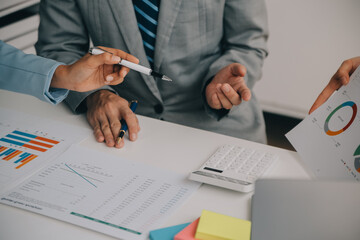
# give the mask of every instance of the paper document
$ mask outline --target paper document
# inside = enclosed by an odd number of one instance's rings
[[[306,117],[303,121],[286,135],[286,136],[300,155],[302,159],[314,174],[316,176],[320,178],[331,179],[352,179],[360,182],[360,117],[359,113],[360,101],[360,66],[351,76],[349,84],[340,88],[337,92],[333,94],[327,102],[326,102],[310,115]]]
[[[32,115],[26,114],[3,108],[0,108],[0,192],[20,182],[23,178],[28,176],[61,154],[73,144],[78,143],[87,137],[91,136],[92,132],[87,128],[76,127],[51,120],[45,119]]]
[[[1,202],[13,206],[21,208],[72,223],[116,237],[123,239],[146,239],[150,230],[158,228],[170,214],[174,212],[201,184],[189,181],[186,176],[163,170],[138,162],[127,160],[83,147],[74,145],[54,161],[25,181],[1,196]]]

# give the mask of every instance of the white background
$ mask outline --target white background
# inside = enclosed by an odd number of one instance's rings
[[[266,0],[268,12],[270,34],[268,45],[270,53],[265,62],[262,81],[258,82],[254,90],[264,109],[271,112],[302,118],[306,116],[309,109],[318,95],[341,64],[343,60],[360,55],[360,0],[352,0]]]

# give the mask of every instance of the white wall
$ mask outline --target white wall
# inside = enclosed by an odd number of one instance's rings
[[[34,46],[37,40],[38,36],[38,27],[40,19],[38,14],[31,16],[14,22],[1,28],[0,29],[0,39],[5,42],[17,48],[22,50],[26,53],[36,54]],[[0,0],[0,17],[3,17],[39,3],[41,0]]]
[[[256,86],[254,91],[263,106],[264,110],[289,116],[302,118],[306,116],[313,102],[340,65],[343,60],[356,56],[360,56],[360,0],[266,0],[268,11],[270,34],[268,45],[270,53],[265,62],[262,80]]]

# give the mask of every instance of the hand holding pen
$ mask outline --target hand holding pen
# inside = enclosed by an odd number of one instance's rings
[[[100,55],[93,55],[87,54],[73,64],[65,65],[61,65],[56,68],[51,80],[51,87],[56,88],[62,88],[80,92],[85,92],[100,88],[106,85],[117,85],[123,82],[126,75],[130,70],[126,67],[121,67],[116,64],[122,59],[124,59],[135,64],[139,62],[137,58],[127,53],[117,49],[102,47],[105,51],[113,53],[107,53]]]
[[[96,141],[100,143],[105,143],[109,147],[122,148],[126,144],[123,140],[117,143],[117,139],[122,125],[120,121],[125,121],[128,129],[128,137],[131,142],[136,141],[140,128],[139,121],[134,113],[129,106],[129,101],[108,90],[102,89],[89,95],[86,99],[87,112],[86,117],[93,130]]]
[[[126,122],[123,118],[120,122],[121,123],[121,127],[118,138],[117,137],[116,143],[119,144],[120,144],[121,141],[125,134],[128,129],[128,127]],[[137,107],[138,102],[136,100],[132,100],[134,101],[131,101],[129,106],[133,113],[135,113],[135,111]]]
[[[172,81],[170,78],[164,75],[144,66],[128,61],[124,59],[120,59],[119,63],[118,64],[129,68],[135,71],[151,76],[158,78],[165,81]],[[92,47],[94,48],[90,48],[89,53],[93,55],[98,55],[106,52],[112,54],[112,53],[106,50],[102,47]]]

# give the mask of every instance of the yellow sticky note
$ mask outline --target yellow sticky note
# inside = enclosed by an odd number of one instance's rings
[[[209,211],[203,209],[198,225],[195,236],[196,239],[205,240],[250,240],[251,228],[251,222],[249,221]]]

